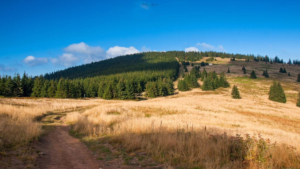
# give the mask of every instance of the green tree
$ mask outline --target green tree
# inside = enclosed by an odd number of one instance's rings
[[[263,76],[266,76],[264,77],[269,78],[269,75],[267,69],[264,71],[263,72]]]
[[[232,90],[231,94],[234,99],[241,99],[239,91],[237,87],[237,86],[234,85]]]
[[[102,81],[101,81],[98,88],[98,97],[102,98],[105,90],[105,83]]]
[[[188,85],[185,80],[179,80],[178,83],[178,90],[181,91],[186,91],[190,90]]]
[[[42,88],[41,91],[40,97],[50,97],[48,95],[48,91],[50,84],[50,83],[47,79],[44,83]]]
[[[55,97],[56,89],[56,85],[57,85],[55,81],[51,80],[50,79],[50,83],[47,91],[47,95],[51,98]]]
[[[43,76],[38,77],[38,76],[34,78],[34,83],[31,96],[34,97],[41,97],[41,91],[44,84],[44,81]]]
[[[107,99],[108,100],[113,98],[113,90],[112,83],[109,83],[106,87],[103,94],[103,99]]]
[[[21,80],[21,78],[19,74],[18,74],[14,77],[13,82],[14,83],[13,90],[13,95],[15,96],[19,96],[17,97],[23,96],[23,90]]]
[[[211,77],[209,77],[205,79],[203,83],[202,88],[203,91],[214,90],[213,83],[213,81]]]
[[[229,67],[227,73],[230,73],[230,70]]]
[[[286,103],[286,96],[282,87],[280,83],[281,82],[277,82],[275,81],[274,81],[272,86],[271,84],[269,95],[269,100],[275,101],[277,102]]]
[[[297,82],[300,82],[300,72],[298,75]]]
[[[250,78],[255,79],[257,78],[256,75],[255,71],[253,70],[250,75]]]
[[[126,87],[125,86],[125,82],[121,79],[117,85],[117,96],[118,98],[123,100],[127,98]]]
[[[135,95],[134,90],[135,92],[134,87],[134,85],[132,81],[126,81],[126,85],[125,83],[126,89],[126,98],[128,99],[132,99],[130,100],[135,99]]]

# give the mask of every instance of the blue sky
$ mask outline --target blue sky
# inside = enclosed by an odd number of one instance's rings
[[[120,55],[145,51],[192,50],[208,51],[206,50],[222,51],[230,53],[255,54],[266,55],[273,57],[278,56],[286,60],[290,59],[300,59],[300,14],[299,10],[300,2],[292,0],[284,1],[238,0],[225,1],[217,0],[206,1],[176,0],[150,1],[128,0],[124,1],[106,0],[97,1],[81,0],[53,0],[49,1],[43,0],[15,0],[7,1],[1,0],[0,5],[0,75],[9,75],[26,72],[31,75],[38,75],[73,66],[114,57]]]

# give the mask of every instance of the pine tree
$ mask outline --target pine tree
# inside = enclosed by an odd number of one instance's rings
[[[283,89],[280,83],[275,81],[274,81],[272,86],[271,84],[269,95],[269,100],[275,101],[277,102],[286,103],[286,97]]]
[[[65,80],[66,79],[62,78],[58,81],[57,88],[55,96],[57,98],[67,98],[67,87],[65,81]],[[35,85],[34,86],[35,88]]]
[[[229,67],[227,73],[230,73],[230,70]]]
[[[288,76],[291,76],[290,72],[288,72]]]
[[[264,71],[263,72],[263,76],[266,76],[264,77],[269,78],[269,77],[267,69]]]
[[[241,98],[240,95],[239,91],[237,87],[237,86],[234,85],[232,91],[232,93],[231,94],[234,99],[240,99]]]
[[[178,90],[181,91],[188,91],[189,89],[188,85],[185,80],[179,80],[178,83]]]
[[[224,87],[225,88],[230,87],[230,85],[226,78],[224,73],[223,72],[220,76],[219,83],[219,87]]]
[[[244,74],[247,74],[246,69],[244,69]]]
[[[211,78],[209,77],[205,79],[203,83],[202,88],[203,91],[214,90],[213,86],[213,82]]]
[[[13,95],[18,97],[23,96],[23,90],[21,80],[21,78],[19,74],[18,74],[14,77],[13,82],[14,80]]]
[[[147,97],[154,98],[157,96],[157,87],[155,83],[153,82],[148,82],[146,85],[146,91]]]
[[[125,82],[121,79],[117,85],[117,96],[118,98],[123,100],[126,99],[126,93],[125,86]]]
[[[0,77],[0,95],[1,97],[4,93],[5,85],[5,78],[1,78],[1,75]]]
[[[255,71],[253,70],[251,73],[250,78],[255,79],[257,78],[256,75]]]
[[[207,79],[207,73],[206,69],[203,69],[203,71],[201,75],[201,81],[203,81],[206,77]]]
[[[98,97],[102,98],[105,90],[105,83],[104,82],[100,82],[98,89]]]
[[[49,97],[48,94],[48,89],[50,85],[49,81],[47,79],[44,83],[44,84],[41,90],[41,94],[40,97]]]
[[[113,91],[112,83],[109,83],[106,87],[104,91],[103,98],[103,99],[107,99],[108,100],[113,98],[113,93],[112,89]]]
[[[30,96],[30,95],[32,91],[32,86],[31,81],[32,83],[31,78],[29,78],[27,74],[24,72],[24,74],[23,74],[21,82],[23,91],[23,96],[26,96],[24,97]]]
[[[13,90],[12,90],[14,85],[13,80],[12,81],[11,76],[7,76],[9,77],[6,77],[3,93],[4,96],[9,96],[7,97],[13,96]]]
[[[297,82],[300,82],[300,74],[299,72]]]
[[[283,72],[283,73],[287,73],[286,69],[284,67]]]
[[[56,82],[52,80],[51,79],[50,84],[47,91],[47,95],[51,98],[55,97],[56,89]]]
[[[128,99],[132,99],[130,100],[135,99],[134,86],[132,81],[127,81],[125,87],[126,85],[126,98]]]
[[[242,71],[243,69],[243,71],[247,69],[243,66]]]
[[[34,83],[31,96],[34,97],[41,97],[41,91],[44,84],[44,81],[42,76],[34,78]]]
[[[283,73],[283,68],[280,68],[279,72],[282,73]]]
[[[300,107],[300,93],[299,91],[298,97],[297,106]]]

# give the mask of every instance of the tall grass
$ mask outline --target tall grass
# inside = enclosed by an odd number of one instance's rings
[[[41,117],[50,112],[63,111],[71,109],[76,109],[77,107],[90,105],[95,103],[93,101],[89,102],[82,101],[72,100],[37,99],[0,99],[0,150],[5,149],[3,148],[11,147],[22,144],[26,144],[31,141],[37,139],[42,133],[42,125],[37,121],[37,117]]]
[[[161,162],[180,167],[189,168],[282,168],[300,167],[300,154],[294,147],[283,144],[275,143],[271,143],[269,139],[265,140],[260,136],[251,136],[247,134],[243,137],[240,135],[233,135],[229,130],[224,133],[225,130],[221,130],[213,127],[197,127],[190,125],[171,124],[167,125],[160,121],[154,117],[143,117],[128,110],[105,108],[97,108],[89,110],[82,114],[72,113],[67,116],[67,120],[72,119],[73,125],[73,130],[79,133],[88,135],[90,137],[99,137],[108,136],[112,143],[120,145],[130,152],[141,150],[145,151],[151,156]],[[117,113],[109,113],[111,112],[119,112]]]

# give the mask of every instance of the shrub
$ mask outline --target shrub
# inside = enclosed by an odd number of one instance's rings
[[[271,84],[269,95],[269,100],[275,101],[277,102],[286,103],[286,97],[283,89],[280,83],[281,82],[277,82],[275,81],[274,81],[272,86]]]
[[[257,78],[256,75],[255,71],[253,70],[251,73],[250,78],[255,79]]]
[[[231,94],[234,99],[240,99],[241,98],[240,95],[239,91],[237,87],[237,86],[234,85],[232,91],[232,93]]]

